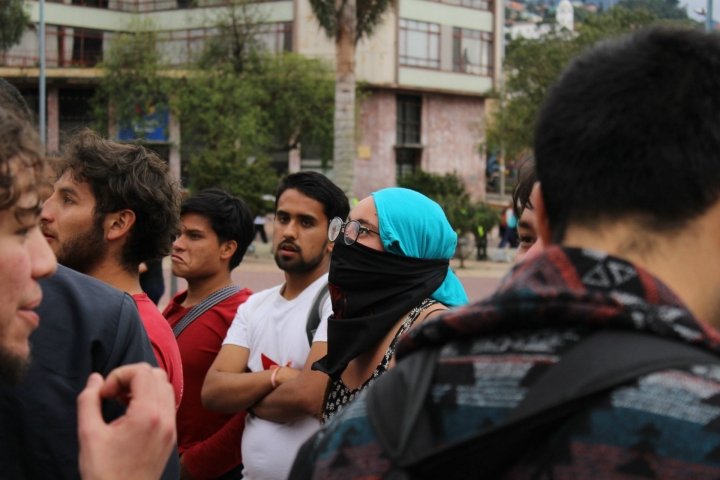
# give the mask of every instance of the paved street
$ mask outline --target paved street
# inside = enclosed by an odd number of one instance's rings
[[[254,242],[256,254],[247,254],[240,266],[233,271],[232,278],[239,285],[250,288],[254,293],[279,284],[284,281],[283,271],[278,269],[270,252],[270,246],[258,241]],[[500,280],[512,266],[508,263],[479,262],[472,260],[465,260],[465,269],[459,269],[459,260],[452,260],[451,266],[463,284],[471,301],[478,300],[486,297],[494,291]],[[166,283],[166,292],[160,303],[160,309],[164,308],[169,300],[170,284],[170,261],[169,257],[163,261]],[[182,279],[177,279],[178,291],[186,289],[186,282]]]

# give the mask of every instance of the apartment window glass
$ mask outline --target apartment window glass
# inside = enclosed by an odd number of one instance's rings
[[[285,51],[292,51],[292,30],[293,24],[290,22],[278,22],[264,25],[259,33],[256,34],[256,38],[260,44],[269,52],[275,54],[279,54]]]
[[[399,61],[401,65],[439,69],[440,65],[440,25],[436,24],[404,19],[400,19],[400,30]]]
[[[454,71],[487,76],[492,75],[493,62],[492,53],[492,33],[455,27],[453,37],[453,67]]]
[[[400,179],[404,177],[412,175],[420,169],[420,160],[422,152],[422,148],[396,148],[396,178]]]
[[[422,97],[410,95],[397,95],[397,145],[419,145],[421,142],[421,119]]]

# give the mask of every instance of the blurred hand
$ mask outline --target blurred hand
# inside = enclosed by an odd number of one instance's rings
[[[78,431],[80,447],[79,463],[81,475],[84,480],[157,480],[164,470],[176,440],[174,392],[164,371],[158,368],[152,368],[147,362],[120,367],[112,371],[105,380],[97,372],[90,375],[86,387],[78,398]],[[101,400],[115,398],[127,406],[126,414],[106,425],[101,412]]]

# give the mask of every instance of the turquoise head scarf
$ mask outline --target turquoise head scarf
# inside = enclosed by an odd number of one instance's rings
[[[441,207],[435,202],[420,193],[405,188],[388,188],[372,193],[378,214],[381,240],[386,251],[398,255],[433,260],[447,260],[453,256],[457,242],[457,235],[450,225]],[[430,297],[449,307],[454,307],[467,304],[468,298],[461,283],[449,267],[444,283]]]

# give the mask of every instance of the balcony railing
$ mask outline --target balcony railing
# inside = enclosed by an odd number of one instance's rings
[[[89,7],[101,8],[116,11],[136,13],[145,13],[149,12],[204,7],[217,7],[229,5],[233,0],[73,0],[69,1],[59,0],[47,0],[48,2],[59,3]]]

